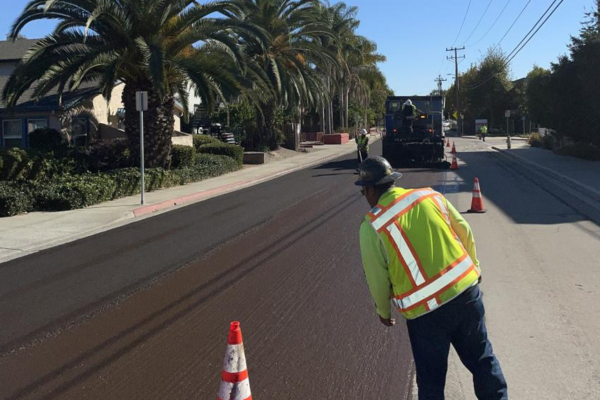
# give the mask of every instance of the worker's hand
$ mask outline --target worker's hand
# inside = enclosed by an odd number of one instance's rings
[[[379,316],[381,323],[388,327],[391,327],[395,325],[395,319],[390,319],[392,318],[387,319],[380,316]]]

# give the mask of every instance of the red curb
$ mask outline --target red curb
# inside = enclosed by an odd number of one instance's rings
[[[234,189],[247,183],[251,183],[254,181],[249,181],[247,182],[243,182],[227,185],[213,189],[200,192],[164,201],[163,202],[138,208],[132,211],[135,217],[137,217],[155,212],[172,207],[189,203],[224,192]]]

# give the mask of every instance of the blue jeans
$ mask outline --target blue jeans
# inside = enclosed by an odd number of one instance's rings
[[[479,400],[508,400],[507,385],[499,363],[493,352],[492,346],[488,338],[484,318],[485,312],[478,284],[433,312],[412,320],[406,320],[416,369],[419,400],[443,400],[450,346],[452,344],[464,365],[473,375],[475,394]]]

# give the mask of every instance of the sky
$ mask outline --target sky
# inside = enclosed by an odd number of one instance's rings
[[[490,47],[496,46],[501,39],[499,46],[505,53],[511,52],[555,0],[346,0],[346,5],[359,7],[358,18],[361,22],[358,33],[377,43],[379,53],[387,57],[387,61],[380,66],[396,95],[418,95],[427,94],[438,86],[433,80],[440,75],[449,81],[442,83],[446,89],[454,78],[454,63],[446,60],[447,48],[466,46],[465,50],[458,53],[467,57],[459,63],[459,72],[465,71],[471,64],[479,62]],[[567,46],[572,35],[577,35],[584,19],[584,13],[594,8],[595,0],[565,0],[528,44],[511,62],[511,74],[514,79],[522,78],[536,65],[547,68],[559,56],[568,52]],[[6,34],[29,0],[0,0],[3,8],[0,18],[0,32]],[[41,38],[51,31],[55,23],[50,21],[38,21],[28,25],[22,32],[28,38]]]

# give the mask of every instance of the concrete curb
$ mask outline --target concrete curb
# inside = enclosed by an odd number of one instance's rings
[[[494,146],[490,147],[501,154],[519,162],[527,167],[541,170],[542,171],[547,174],[546,178],[554,178],[575,190],[576,190],[587,196],[591,199],[600,202],[600,192],[582,183],[543,166],[500,148]]]
[[[138,217],[164,210],[185,205],[189,205],[222,195],[263,183],[300,170],[312,167],[347,154],[354,152],[354,148],[341,152],[320,158],[306,164],[289,168],[285,170],[277,172],[271,175],[266,176],[247,181],[234,183],[213,189],[175,198],[158,203],[144,206],[132,210],[134,217]]]

